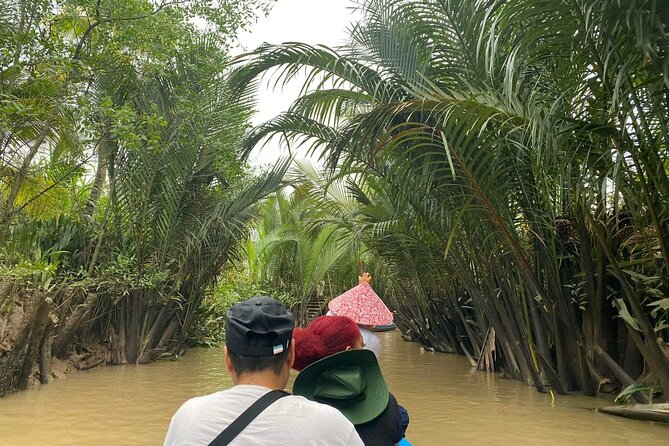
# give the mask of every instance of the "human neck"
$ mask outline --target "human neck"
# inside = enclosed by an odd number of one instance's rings
[[[283,376],[277,374],[271,371],[264,371],[260,372],[247,373],[237,376],[233,376],[234,385],[254,385],[263,386],[275,390],[283,390],[287,382],[286,381]]]

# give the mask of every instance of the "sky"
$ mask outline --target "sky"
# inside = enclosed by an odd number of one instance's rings
[[[267,17],[262,17],[244,33],[239,36],[240,47],[235,53],[253,50],[265,42],[275,44],[294,41],[312,44],[321,44],[332,47],[342,44],[347,38],[349,24],[356,18],[351,8],[356,5],[350,0],[278,0]],[[293,100],[297,98],[302,83],[299,78],[282,88],[278,87],[275,92],[264,82],[259,92],[257,100],[257,112],[251,120],[254,126],[270,119],[287,109]],[[258,167],[272,164],[287,153],[287,149],[279,147],[278,139],[276,138],[260,149],[255,149],[250,158],[250,164]]]

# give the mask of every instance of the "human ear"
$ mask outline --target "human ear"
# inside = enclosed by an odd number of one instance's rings
[[[234,370],[231,362],[229,357],[229,353],[227,347],[228,346],[224,346],[224,355],[226,368],[229,373],[233,374],[234,372]]]
[[[295,346],[294,339],[291,338],[287,357],[288,369],[292,368],[295,358]]]

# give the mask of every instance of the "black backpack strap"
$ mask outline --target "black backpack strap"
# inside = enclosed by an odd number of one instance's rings
[[[267,393],[257,400],[215,438],[208,446],[226,446],[246,428],[256,417],[277,400],[290,394],[281,390],[274,390]]]

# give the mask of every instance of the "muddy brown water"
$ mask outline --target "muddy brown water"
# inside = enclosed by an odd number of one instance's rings
[[[669,445],[669,426],[614,417],[595,413],[593,409],[607,402],[589,397],[557,395],[553,405],[549,395],[540,394],[532,387],[493,375],[473,372],[466,359],[453,355],[423,352],[418,345],[404,342],[397,332],[381,333],[384,348],[381,365],[391,390],[410,413],[411,419],[408,436],[414,445],[645,445]],[[0,399],[0,445],[86,445],[90,444],[161,445],[172,414],[189,397],[210,393],[232,385],[224,367],[222,349],[193,349],[179,361],[164,361],[142,366],[105,367],[71,375],[67,378]]]

